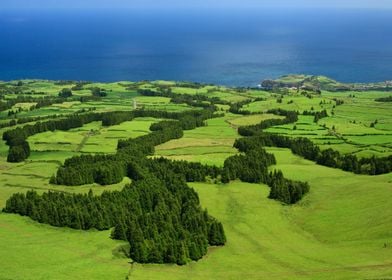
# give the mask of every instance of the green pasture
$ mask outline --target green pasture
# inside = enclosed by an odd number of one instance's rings
[[[320,111],[325,109],[328,111],[330,111],[335,103],[333,100],[322,96],[318,97],[316,96],[310,99],[310,98],[301,95],[295,94],[290,95],[284,95],[281,103],[276,102],[278,97],[271,97],[264,101],[256,101],[249,104],[243,106],[243,110],[246,110],[252,112],[259,113],[265,112],[270,109],[280,108],[281,109],[301,112],[306,111],[314,111]],[[325,102],[325,104],[320,104],[320,102]]]
[[[172,140],[156,147],[156,156],[163,156],[171,159],[192,161],[212,165],[223,166],[224,160],[228,157],[237,153],[237,150],[232,147],[235,139],[239,136],[235,130],[228,121],[233,116],[224,116],[226,117],[211,119],[207,121],[207,126],[197,128],[193,130],[184,131],[184,138]]]
[[[11,215],[0,214],[0,240],[1,248],[0,253],[1,271],[0,279],[11,279],[15,280],[22,279],[125,279],[130,268],[128,261],[121,253],[122,247],[126,247],[125,242],[111,240],[109,231],[78,231],[65,228],[57,228],[37,223],[28,218]]]
[[[300,204],[293,206],[283,206],[277,202],[267,198],[269,190],[267,186],[263,185],[235,182],[225,185],[218,185],[198,183],[189,184],[198,192],[203,206],[224,224],[228,241],[223,248],[211,248],[206,256],[201,260],[182,267],[175,265],[155,265],[129,264],[129,260],[117,252],[121,243],[110,240],[108,232],[90,231],[86,232],[41,225],[21,216],[0,214],[0,220],[3,242],[12,255],[0,255],[9,278],[38,279],[34,277],[63,279],[70,278],[82,279],[88,277],[99,278],[124,279],[126,275],[132,279],[268,279],[272,278],[285,279],[359,279],[388,277],[392,272],[391,257],[392,243],[390,237],[391,211],[389,205],[391,197],[385,194],[390,186],[392,177],[388,175],[374,177],[357,175],[317,165],[293,155],[285,149],[270,148],[278,160],[277,168],[283,170],[284,174],[290,178],[309,181],[312,187],[311,191]],[[20,268],[19,264],[38,252],[41,257],[33,266],[29,263],[24,268],[22,274],[18,274]],[[105,268],[91,269],[92,264],[100,264]],[[24,254],[16,254],[23,247]],[[52,269],[47,269],[46,262]],[[13,240],[20,242],[8,242]]]
[[[60,155],[67,157],[72,153],[115,153],[116,151],[118,140],[132,138],[140,136],[149,133],[149,126],[158,120],[151,118],[137,118],[131,121],[124,122],[118,125],[107,127],[103,127],[101,122],[94,122],[84,125],[83,127],[72,129],[68,131],[50,131],[34,135],[28,138],[33,155],[33,159],[39,158],[41,161],[42,159],[51,160],[51,154],[45,152],[56,152],[56,156],[57,160]]]
[[[282,170],[286,178],[310,182],[311,189],[301,202],[292,206],[286,206],[268,198],[269,188],[261,184],[249,184],[236,181],[226,184],[193,183],[189,185],[197,191],[202,206],[223,223],[228,241],[226,245],[218,248],[212,247],[202,260],[182,266],[132,263],[124,254],[126,243],[109,239],[110,231],[81,231],[39,224],[26,217],[0,213],[0,279],[253,279],[388,279],[392,277],[392,209],[390,205],[392,198],[392,173],[378,176],[358,175],[318,165],[294,155],[288,149],[266,148],[277,158],[277,165],[270,168]],[[277,103],[275,94],[258,90],[239,90],[213,86],[205,86],[199,89],[180,87],[174,82],[156,81],[137,83],[126,82],[89,84],[75,95],[90,95],[88,88],[96,86],[107,90],[108,96],[98,101],[84,103],[70,102],[19,113],[16,117],[35,116],[51,116],[57,114],[70,114],[84,108],[94,108],[99,111],[132,110],[133,98],[141,108],[173,111],[192,110],[188,105],[170,103],[170,98],[142,96],[137,94],[136,88],[155,88],[159,85],[170,86],[175,93],[202,94],[233,102],[259,97],[268,99],[244,105],[244,109],[258,114],[244,116],[228,113],[221,117],[208,120],[206,126],[184,132],[184,137],[170,141],[156,147],[155,156],[221,166],[226,158],[238,152],[232,146],[238,135],[237,126],[257,124],[261,121],[279,116],[261,113],[269,109],[310,110],[312,106],[315,111],[327,109],[329,116],[314,123],[313,116],[300,116],[297,123],[272,127],[265,131],[296,137],[307,137],[323,149],[331,148],[345,154],[354,154],[360,157],[392,155],[392,108],[390,103],[375,102],[374,99],[386,95],[381,92],[348,92],[340,93],[322,92],[321,96],[314,95],[312,100],[293,91],[284,96],[281,103]],[[119,184],[104,186],[95,184],[72,187],[49,184],[49,179],[66,158],[85,153],[115,153],[118,139],[134,138],[149,133],[149,125],[160,120],[152,118],[139,118],[110,127],[103,127],[101,122],[93,122],[72,130],[39,133],[28,138],[32,151],[31,156],[23,163],[6,163],[8,147],[0,140],[0,209],[13,193],[34,189],[41,193],[48,190],[87,193],[91,188],[96,195],[106,190],[120,190],[131,181],[127,177]],[[24,90],[42,91],[47,95],[56,95],[64,86],[48,81],[25,80]],[[344,104],[333,108],[335,98],[343,100]],[[9,118],[4,110],[0,115],[5,121]],[[9,129],[2,128],[0,134]]]
[[[269,119],[279,119],[283,118],[283,117],[271,114],[256,114],[252,115],[244,116],[234,118],[229,120],[229,123],[233,125],[238,127],[239,126],[254,125],[259,123],[262,121]]]

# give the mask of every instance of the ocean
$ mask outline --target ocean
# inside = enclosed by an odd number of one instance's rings
[[[165,80],[190,81],[235,86],[254,86],[264,79],[275,78],[285,74],[298,73],[329,76],[342,82],[372,82],[392,80],[392,12],[376,10],[319,10],[305,9],[299,10],[271,9],[250,10],[245,9],[233,10],[170,10],[148,10],[30,11],[0,11],[0,80],[11,80],[28,78],[101,81],[140,80]]]

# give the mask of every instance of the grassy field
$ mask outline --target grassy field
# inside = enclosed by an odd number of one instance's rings
[[[310,99],[303,97],[299,98],[305,102],[301,103],[294,99],[294,103],[282,105],[278,103],[273,104],[273,100],[256,102],[249,104],[257,112],[265,110],[265,106],[258,103],[269,102],[271,108],[279,107],[283,109],[304,111],[302,110],[308,110],[313,106],[315,111],[322,109],[327,109],[329,116],[320,120],[316,125],[313,120],[313,116],[300,116],[298,122],[293,124],[272,127],[265,131],[297,137],[305,137],[309,138],[319,145],[321,149],[332,148],[344,153],[348,153],[355,154],[360,157],[381,156],[392,155],[392,114],[391,105],[387,103],[375,102],[374,99],[383,95],[379,92],[361,92],[333,93],[325,92],[318,98],[326,101],[327,105],[322,104],[318,109],[313,103],[316,98]],[[333,98],[338,98],[344,102],[344,104],[331,109],[330,105],[334,102]],[[293,107],[298,105],[297,110]]]
[[[384,196],[390,186],[391,176],[380,176],[376,178],[365,176],[354,175],[319,166],[292,155],[287,150],[275,149],[278,160],[278,168],[283,170],[287,176],[298,179],[308,179],[312,187],[312,191],[300,205],[288,207],[267,199],[268,187],[264,185],[248,184],[236,182],[226,185],[216,185],[196,183],[190,185],[198,191],[203,206],[208,208],[209,212],[222,221],[225,227],[228,240],[227,246],[217,249],[212,248],[207,256],[201,261],[182,267],[174,265],[127,265],[127,259],[118,259],[110,254],[116,247],[116,243],[108,239],[108,233],[86,232],[52,228],[34,223],[28,219],[11,215],[0,215],[2,228],[13,227],[12,232],[2,236],[6,240],[16,240],[15,232],[28,232],[29,238],[23,238],[24,242],[8,242],[7,250],[15,251],[17,247],[27,243],[24,250],[28,252],[38,250],[44,260],[57,252],[61,257],[52,259],[56,268],[56,262],[62,262],[63,267],[72,266],[70,270],[48,272],[44,265],[28,267],[24,271],[33,272],[37,275],[53,276],[63,279],[77,275],[77,280],[92,276],[96,279],[117,276],[112,279],[122,279],[129,269],[130,279],[237,279],[242,277],[249,279],[356,279],[388,277],[392,274],[392,266],[390,228],[392,214],[388,207],[391,196]],[[28,254],[17,255],[7,258],[5,264],[9,271],[14,271]],[[52,248],[51,238],[55,238],[54,243],[61,242],[61,248]],[[101,265],[99,269],[88,270],[82,269],[94,264]],[[339,177],[338,184],[331,185],[331,175]],[[34,240],[49,240],[36,248]],[[74,257],[79,258],[79,254],[85,256],[81,262],[75,262]],[[366,183],[372,184],[372,196],[369,198],[369,187]],[[10,273],[8,277],[14,278],[16,274]],[[384,213],[380,216],[380,209],[384,209]],[[28,273],[23,279],[30,278]],[[60,241],[67,236],[65,242]]]
[[[149,133],[149,126],[158,120],[151,118],[136,118],[135,120],[124,122],[119,125],[108,127],[103,127],[101,122],[94,122],[87,124],[82,127],[65,131],[46,132],[37,134],[28,138],[33,155],[30,159],[49,160],[53,159],[51,153],[47,152],[61,152],[56,154],[58,155],[65,154],[63,160],[71,154],[76,155],[82,153],[115,153],[116,151],[118,140],[132,138],[140,136]]]
[[[186,267],[147,265],[135,265],[131,273],[131,279],[271,279],[370,279],[390,277],[392,273],[392,241],[391,237],[392,209],[388,206],[391,200],[392,174],[374,177],[357,175],[318,165],[293,155],[289,150],[273,148],[269,149],[277,158],[278,164],[274,167],[282,170],[288,178],[308,181],[311,186],[311,192],[300,204],[293,206],[284,206],[267,198],[268,186],[235,182],[226,185],[192,184],[199,194],[202,204],[213,215],[223,222],[228,239],[227,245],[218,249],[211,249],[207,257]]]
[[[0,214],[0,228],[1,232],[0,239],[1,249],[0,258],[1,266],[0,279],[118,279],[125,279],[131,266],[121,253],[121,249],[126,246],[124,242],[110,240],[110,231],[79,231],[68,229],[59,229],[36,223],[26,218]]]
[[[286,206],[267,198],[270,189],[265,185],[244,183],[237,181],[225,184],[194,183],[190,184],[198,193],[203,207],[222,222],[227,236],[227,244],[219,248],[210,248],[208,253],[202,260],[183,266],[130,264],[131,260],[123,254],[127,244],[109,239],[110,231],[80,231],[43,225],[21,216],[0,213],[0,279],[223,279],[388,279],[392,277],[392,214],[391,201],[392,173],[378,176],[357,175],[318,165],[294,155],[287,149],[268,148],[276,157],[277,165],[272,167],[283,171],[285,177],[309,182],[312,190],[298,205]],[[313,116],[300,116],[297,123],[273,127],[266,131],[297,137],[308,137],[323,149],[330,148],[360,156],[384,156],[392,153],[392,112],[390,103],[373,102],[375,98],[382,96],[380,92],[355,92],[335,93],[325,92],[311,99],[296,93],[283,97],[282,103],[277,103],[275,94],[256,90],[240,91],[222,87],[206,86],[196,89],[179,86],[174,82],[157,81],[138,83],[140,88],[153,88],[159,85],[171,86],[174,93],[203,94],[235,102],[250,98],[263,97],[267,100],[254,102],[243,108],[257,113],[274,108],[294,109],[301,111],[327,109],[329,116],[314,124]],[[143,135],[149,132],[149,126],[159,119],[139,118],[116,126],[102,127],[101,122],[94,122],[77,129],[40,133],[28,138],[32,151],[31,156],[23,163],[6,163],[8,147],[0,140],[0,209],[13,193],[34,189],[40,192],[50,190],[86,193],[91,189],[98,194],[105,190],[120,190],[131,180],[125,177],[122,183],[104,187],[95,184],[77,187],[51,185],[48,180],[66,158],[83,153],[114,153],[118,140]],[[155,155],[222,166],[226,158],[238,152],[232,146],[238,135],[236,130],[238,126],[256,124],[263,120],[278,117],[270,114],[238,115],[225,112],[225,116],[208,120],[206,126],[184,132],[184,137],[157,146]],[[99,101],[83,103],[77,102],[57,104],[31,111],[22,111],[19,116],[33,116],[71,113],[81,109],[95,107],[97,111],[131,110],[134,98],[141,107],[174,111],[189,110],[190,106],[171,103],[169,98],[139,96],[135,90],[127,88],[135,83],[122,82],[106,84],[90,84],[85,87],[97,86],[107,90],[108,96]],[[53,96],[64,87],[48,81],[29,81],[27,88]],[[343,100],[343,105],[335,106],[334,97]],[[89,95],[89,89],[75,92],[79,95]],[[2,120],[9,120],[5,111],[1,113]]]
[[[163,156],[172,159],[194,161],[212,165],[223,166],[224,160],[230,156],[237,153],[236,149],[232,147],[235,139],[238,137],[236,130],[230,126],[229,119],[230,121],[233,117],[229,115],[222,118],[211,119],[207,121],[207,126],[184,132],[184,137],[180,139],[172,140],[156,147],[156,156]]]

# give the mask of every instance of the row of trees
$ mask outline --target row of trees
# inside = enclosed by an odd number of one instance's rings
[[[23,117],[19,117],[16,119],[9,120],[8,122],[3,122],[0,124],[0,128],[10,127],[21,124],[25,124],[30,122],[34,122],[41,121],[49,119],[53,120],[54,119],[63,118],[67,116],[67,114],[54,114],[56,115],[44,116],[35,116]],[[95,106],[90,108],[83,108],[73,113],[76,114],[81,114],[89,112],[96,110]]]
[[[249,99],[245,100],[230,104],[229,112],[236,114],[248,115],[253,114],[259,114],[259,112],[252,112],[248,110],[244,110],[243,107],[244,106],[253,102],[261,101],[265,101],[266,99],[261,97],[257,97],[259,98]]]
[[[0,101],[0,111],[2,111],[10,109],[16,104],[21,103],[35,103],[37,104],[33,106],[36,109],[58,103],[62,103],[67,100],[61,97],[54,97],[50,96],[46,97],[35,97],[20,95],[19,94],[16,98],[5,100]]]
[[[92,96],[99,97],[105,97],[107,96],[107,92],[105,90],[98,87],[92,87],[94,88],[90,88],[90,90],[92,94]]]
[[[76,90],[76,91],[84,89],[82,84],[78,84],[71,88],[63,88],[58,94],[59,97],[64,98],[69,98],[73,96],[73,92],[71,91]],[[93,100],[98,100],[103,97],[106,97],[107,95],[106,91],[105,90],[98,87],[93,87],[89,89],[91,90],[92,96],[84,96],[84,98],[89,98],[93,97]]]
[[[37,103],[31,106],[30,110],[40,109],[41,108],[50,106],[54,104],[60,104],[67,101],[75,101],[86,102],[90,101],[97,100],[97,97],[91,96],[85,96],[70,98],[65,97],[61,96],[57,97],[50,96],[40,97],[34,97],[23,95],[18,95],[16,98],[7,100],[0,101],[0,111],[8,110],[12,108],[15,104],[22,103]]]
[[[242,126],[238,128],[238,133],[243,136],[251,136],[259,134],[264,129],[266,129],[273,126],[287,124],[295,122],[298,120],[298,112],[294,111],[289,111],[281,109],[272,109],[267,111],[267,113],[283,116],[286,118],[282,119],[268,119],[261,122],[259,124],[246,126]]]
[[[314,116],[314,122],[317,123],[320,119],[325,118],[329,116],[325,108],[324,110],[320,111],[303,111],[303,115],[310,115]]]
[[[274,134],[263,133],[256,136],[247,138],[237,139],[233,145],[240,151],[245,152],[249,149],[259,148],[265,146],[272,146],[285,148],[289,148],[293,153],[301,156],[309,160],[315,161],[318,164],[360,174],[376,175],[392,172],[392,156],[378,158],[373,156],[369,158],[358,158],[354,155],[349,154],[343,155],[331,148],[321,151],[319,147],[310,140],[306,138],[295,138]]]
[[[171,98],[171,102],[178,104],[186,104],[193,107],[199,107],[203,108],[216,110],[215,104],[221,104],[228,105],[229,102],[222,100],[217,97],[209,97],[208,95],[194,94],[196,95],[187,94],[183,94],[173,93],[170,87],[161,86],[154,89],[138,89],[138,94],[145,96],[159,96]]]
[[[392,96],[387,96],[389,97],[381,97],[374,100],[377,102],[392,102]]]

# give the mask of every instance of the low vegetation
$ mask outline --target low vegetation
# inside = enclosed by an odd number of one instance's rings
[[[390,275],[391,217],[389,192],[392,166],[392,115],[388,101],[389,83],[363,85],[338,83],[328,78],[298,75],[283,77],[277,81],[263,83],[265,89],[229,88],[195,83],[149,82],[92,83],[88,82],[26,80],[0,83],[1,106],[0,128],[4,142],[0,143],[0,180],[0,206],[4,207],[0,217],[0,256],[4,269],[3,277],[9,279],[68,278],[121,279],[211,279],[226,278],[268,279],[331,279],[383,278]],[[29,261],[38,253],[41,258],[34,263]]]

